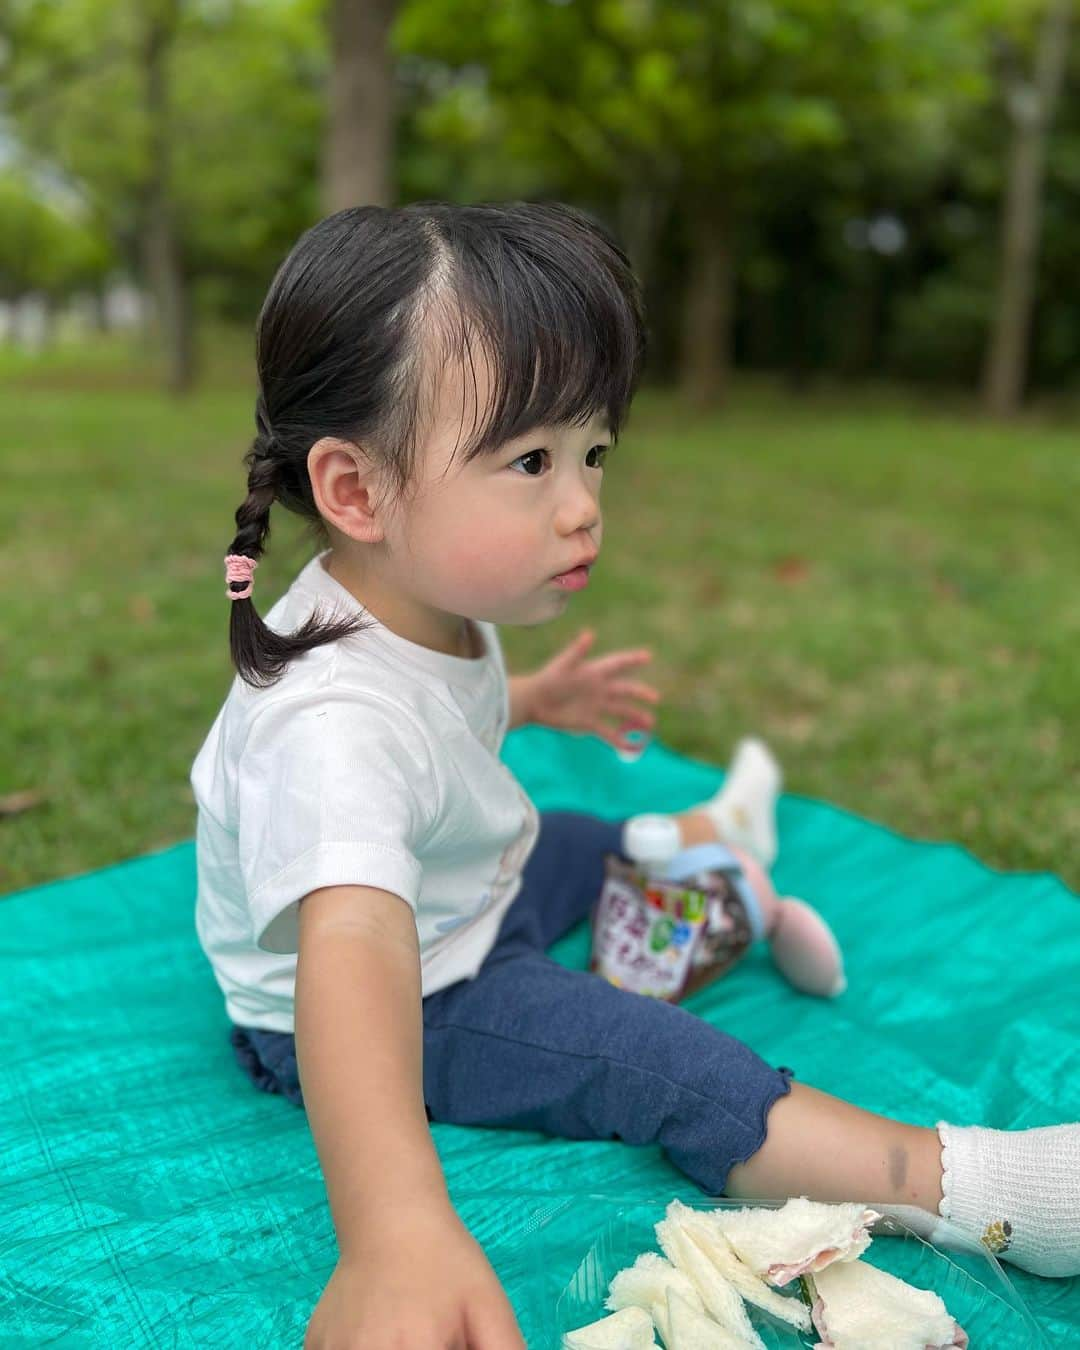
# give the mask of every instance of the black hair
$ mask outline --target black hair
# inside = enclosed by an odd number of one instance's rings
[[[404,497],[409,492],[428,394],[447,360],[472,364],[473,342],[479,342],[492,371],[492,393],[464,446],[465,463],[540,425],[586,425],[592,416],[604,413],[615,442],[641,375],[647,342],[640,288],[628,258],[604,225],[581,210],[559,203],[454,204],[424,201],[393,208],[365,206],[335,212],[305,232],[279,267],[260,311],[256,332],[256,435],[245,458],[249,494],[236,512],[237,533],[226,552],[258,559],[266,547],[274,501],[306,518],[325,536],[307,472],[308,451],[321,437],[337,437],[362,447]],[[230,601],[230,645],[236,669],[253,686],[273,683],[292,657],[370,626],[360,615],[324,621],[317,612],[290,635],[270,630],[248,598]]]

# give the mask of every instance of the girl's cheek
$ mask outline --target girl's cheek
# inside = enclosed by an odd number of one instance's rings
[[[493,565],[501,564],[504,554],[498,540],[489,534],[485,535],[483,529],[479,527],[467,541],[460,541],[444,556],[443,563],[449,565],[457,576],[468,578],[486,574],[490,575]]]

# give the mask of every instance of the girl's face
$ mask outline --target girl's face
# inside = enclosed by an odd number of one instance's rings
[[[425,609],[442,633],[459,633],[461,617],[532,627],[558,617],[570,603],[571,591],[553,581],[553,577],[597,556],[601,548],[602,524],[599,500],[609,437],[602,415],[585,427],[542,427],[466,464],[453,455],[459,432],[470,428],[475,407],[471,374],[464,378],[459,367],[445,371],[429,433],[417,454],[417,495],[385,522],[387,555],[397,587]],[[485,407],[487,368],[476,362],[476,399]]]

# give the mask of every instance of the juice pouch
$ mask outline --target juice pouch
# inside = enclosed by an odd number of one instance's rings
[[[724,849],[731,866],[711,866],[674,881],[651,879],[642,868],[615,853],[604,854],[605,879],[592,915],[592,944],[590,969],[621,988],[674,1002],[726,972],[745,952],[757,934],[743,897],[747,885],[734,857]]]

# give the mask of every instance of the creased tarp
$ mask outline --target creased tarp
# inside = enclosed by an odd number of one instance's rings
[[[307,1119],[284,1099],[256,1092],[233,1063],[222,1000],[193,929],[194,853],[190,843],[0,900],[0,1006],[6,1035],[0,1070],[0,1346],[296,1347],[337,1256],[333,1231]],[[808,1082],[871,1110],[923,1125],[939,1118],[1018,1129],[1080,1118],[1080,905],[1053,875],[994,872],[954,845],[916,842],[823,803],[786,795],[780,809],[781,852],[774,874],[780,892],[806,897],[826,915],[845,951],[850,989],[831,1004],[792,993],[759,947],[721,982],[694,995],[685,1005]],[[554,1140],[529,1132],[436,1126],[434,1133],[454,1199],[509,1291],[532,1347],[539,1272],[529,1231],[567,1192],[691,1198],[698,1193],[653,1147]],[[684,809],[716,790],[723,771],[653,744],[637,765],[624,765],[600,740],[526,726],[508,737],[503,756],[541,809],[587,810],[606,817]],[[1080,1344],[1080,1280],[1045,1281],[1005,1267],[1053,1344]],[[584,966],[589,941],[583,924],[552,950],[564,965]],[[596,1216],[580,1206],[582,1250],[590,1243]]]

